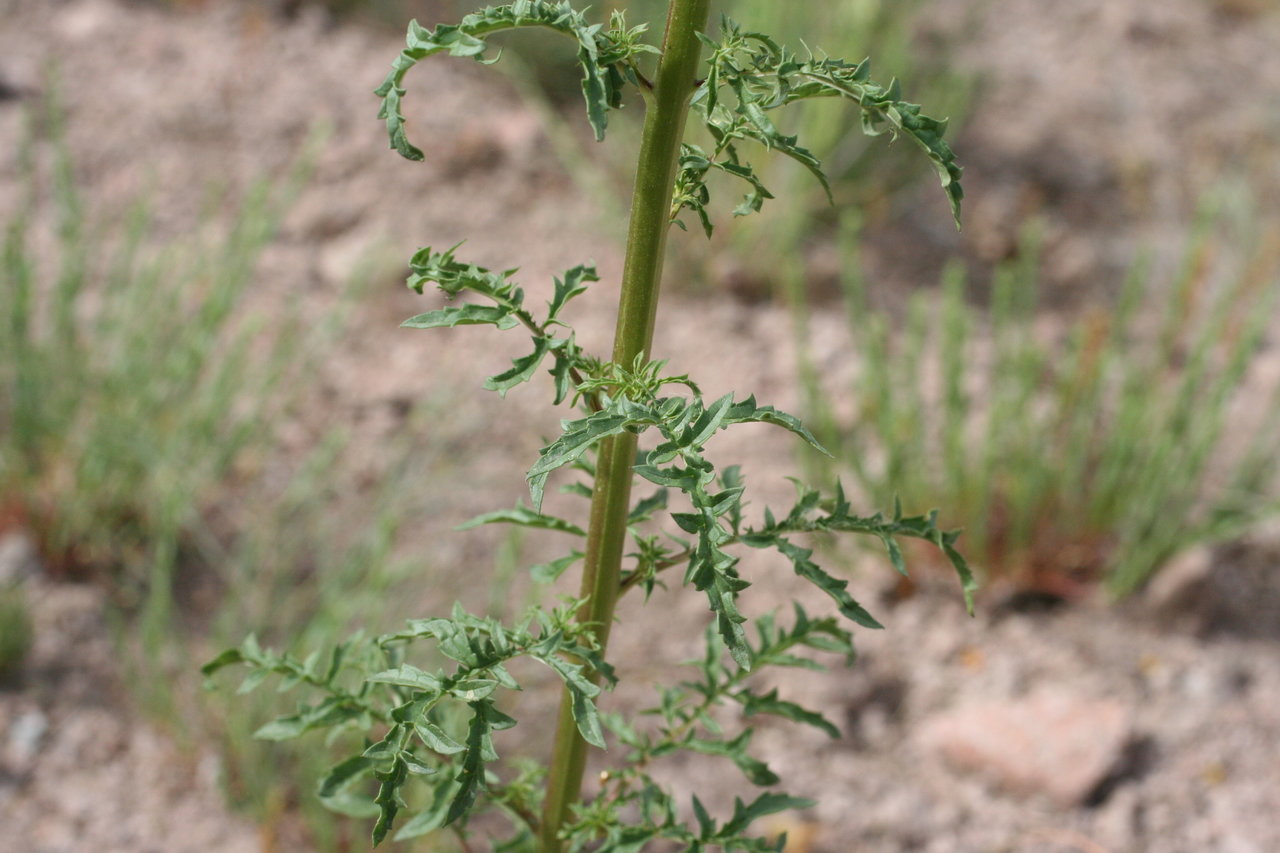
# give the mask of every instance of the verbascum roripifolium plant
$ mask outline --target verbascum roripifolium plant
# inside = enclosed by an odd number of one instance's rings
[[[246,691],[274,674],[317,697],[258,731],[258,737],[286,740],[316,730],[360,732],[363,745],[320,780],[319,795],[334,810],[374,820],[373,843],[450,830],[461,850],[473,850],[480,832],[493,851],[635,853],[655,844],[688,850],[779,851],[786,840],[752,833],[756,819],[811,802],[769,790],[717,818],[696,795],[686,807],[650,773],[656,763],[678,751],[718,757],[736,765],[751,783],[771,789],[780,779],[751,752],[752,728],[727,733],[714,717],[718,707],[738,704],[746,718],[773,714],[839,736],[827,718],[746,680],[766,666],[820,669],[815,653],[854,654],[848,624],[881,627],[798,539],[810,533],[858,533],[881,540],[895,569],[906,572],[899,538],[923,539],[941,550],[957,570],[970,605],[975,582],[952,533],[938,529],[935,516],[857,515],[838,483],[832,495],[799,486],[793,506],[748,524],[740,466],[716,469],[703,450],[718,432],[744,422],[773,424],[818,448],[818,442],[794,416],[732,393],[708,402],[690,377],[667,375],[650,353],[666,239],[688,214],[709,234],[713,226],[708,176],[718,171],[740,181],[745,191],[733,214],[750,215],[772,197],[743,153],[753,147],[777,151],[799,162],[826,185],[819,160],[774,124],[773,112],[803,98],[842,98],[861,111],[864,130],[911,139],[934,165],[958,223],[962,173],[943,137],[945,125],[902,100],[898,84],[873,83],[869,67],[786,47],[723,18],[716,36],[707,33],[708,0],[672,0],[660,47],[616,11],[606,27],[565,1],[520,0],[468,14],[459,24],[427,29],[411,22],[405,47],[378,92],[392,148],[413,161],[431,156],[410,141],[403,111],[406,75],[420,60],[437,53],[497,62],[489,37],[513,29],[544,28],[566,36],[578,55],[588,120],[599,140],[629,89],[642,96],[645,115],[631,210],[614,349],[608,359],[584,351],[567,320],[571,301],[600,279],[591,265],[574,266],[557,279],[546,310],[528,305],[513,272],[488,270],[443,251],[422,248],[411,260],[413,290],[436,284],[452,303],[404,322],[413,329],[486,324],[529,335],[532,350],[483,384],[500,394],[549,372],[555,404],[577,409],[528,470],[529,504],[480,516],[469,525],[501,523],[551,531],[572,541],[565,556],[533,568],[535,579],[547,582],[580,565],[581,592],[574,601],[532,611],[514,626],[454,609],[450,616],[411,620],[401,631],[374,638],[358,637],[303,660],[263,649],[252,637],[205,666],[206,675],[234,663],[249,666]],[[680,567],[683,585],[705,595],[711,619],[696,677],[659,687],[654,706],[633,715],[599,712],[596,701],[619,677],[605,654],[619,596],[639,590],[646,594]],[[518,724],[503,709],[505,692],[520,689],[507,667],[517,657],[541,662],[564,683],[559,718],[548,763],[498,761],[496,735]],[[738,603],[751,584],[738,570],[737,547],[772,550],[830,598],[837,615],[812,615],[795,602],[788,613],[747,620]],[[555,477],[561,490],[589,500],[585,523],[542,513],[543,495]],[[611,765],[585,797],[582,778],[589,749],[608,750]],[[431,671],[415,664],[414,647],[427,642],[448,665]],[[691,112],[711,141],[700,146],[684,140]],[[689,511],[670,510],[668,495],[681,492]],[[637,480],[647,485],[642,498],[631,497]]]

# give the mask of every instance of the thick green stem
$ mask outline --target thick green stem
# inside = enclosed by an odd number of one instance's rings
[[[676,170],[690,101],[695,88],[701,46],[696,34],[705,28],[710,0],[670,0],[661,59],[645,121],[632,202],[613,356],[613,362],[629,368],[637,356],[648,356],[652,340]],[[622,554],[626,539],[636,435],[626,434],[603,442],[598,457],[584,565],[582,596],[587,599],[578,618],[593,626],[603,654],[607,644],[620,587]],[[562,846],[558,834],[580,796],[588,746],[577,731],[567,690],[562,698],[541,829],[541,853],[560,853]]]

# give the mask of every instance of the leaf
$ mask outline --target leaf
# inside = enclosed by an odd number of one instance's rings
[[[437,725],[428,720],[419,720],[414,723],[415,732],[427,747],[438,754],[451,755],[464,751],[466,747],[454,740]]]
[[[781,793],[765,792],[750,804],[744,806],[740,799],[735,798],[734,815],[721,831],[722,835],[731,836],[741,834],[751,823],[759,818],[784,811],[795,809],[809,808],[817,804],[813,800],[795,797]]]
[[[327,798],[319,798],[322,805],[328,810],[351,818],[364,820],[377,817],[381,811],[379,805],[375,803],[372,797],[356,793],[349,790],[342,790]]]
[[[334,645],[331,651],[329,663],[323,679],[323,683],[331,685],[341,670],[347,654],[361,635],[357,634],[356,638]]]
[[[664,488],[660,488],[649,497],[639,501],[632,507],[627,520],[628,525],[636,525],[649,520],[656,511],[666,508],[668,504],[668,491]]]
[[[840,732],[838,728],[819,713],[806,709],[795,703],[778,698],[778,692],[776,688],[761,696],[744,690],[732,697],[742,703],[745,715],[767,714],[780,717],[818,728],[833,738],[840,738]]]
[[[579,527],[566,520],[536,512],[517,503],[516,509],[491,512],[478,516],[456,527],[455,530],[465,530],[492,523],[509,523],[524,527],[557,531],[585,537],[586,533]]]
[[[634,473],[659,486],[675,488],[688,492],[696,488],[699,480],[697,473],[685,468],[674,467],[660,468],[647,464],[641,464],[634,467]]]
[[[244,695],[249,693],[254,690],[271,674],[270,670],[264,669],[256,669],[250,671],[246,676],[237,690],[237,695]]]
[[[484,712],[487,722],[491,730],[496,731],[501,731],[509,729],[517,725],[517,721],[508,715],[500,711],[490,702],[485,705]]]
[[[450,694],[468,703],[486,699],[499,687],[497,680],[482,678],[466,678],[455,682],[449,689]]]
[[[582,88],[586,104],[589,122],[593,129],[597,141],[603,141],[607,125],[607,111],[610,105],[611,97],[597,60],[597,51],[593,33],[589,28],[581,27],[576,31],[580,41],[578,58],[584,72]]]
[[[949,201],[955,222],[959,228],[963,192],[960,182],[962,170],[955,161],[954,153],[943,139],[947,123],[921,114],[919,105],[901,102],[900,87],[895,78],[887,89],[867,80],[869,65],[865,62],[854,67],[840,60],[814,59],[799,65],[792,74],[804,83],[789,90],[784,103],[804,97],[837,96],[857,102],[862,110],[864,132],[871,136],[878,135],[886,124],[894,133],[903,133],[921,148],[933,165]]]
[[[392,827],[396,814],[404,804],[399,795],[399,789],[405,782],[408,770],[407,765],[398,755],[393,761],[391,769],[385,773],[375,773],[381,784],[374,801],[381,809],[372,834],[374,847],[380,844]]]
[[[201,671],[202,675],[207,677],[212,675],[222,668],[233,665],[242,663],[246,660],[240,649],[233,648],[225,650],[213,659],[202,666]]]
[[[744,33],[737,25],[725,18],[719,42],[708,42],[715,48],[705,83],[692,101],[717,143],[716,155],[709,158],[719,169],[738,162],[733,140],[751,139],[767,149],[776,150],[805,166],[831,195],[818,159],[795,138],[779,132],[767,112],[798,100],[820,97],[836,97],[849,100],[860,107],[863,131],[872,137],[886,131],[907,136],[921,148],[933,166],[947,196],[958,228],[963,194],[960,183],[962,172],[943,137],[947,123],[922,115],[919,106],[902,101],[900,87],[895,79],[886,88],[869,80],[870,66],[866,60],[854,66],[842,60],[813,56],[801,61],[793,52],[756,33]],[[706,199],[688,185],[697,183],[697,173],[684,182],[682,201],[695,210]],[[735,213],[757,209],[761,188],[754,188],[754,194]],[[708,166],[690,162],[691,168],[704,174]],[[732,92],[732,99],[720,97],[722,88]]]
[[[796,417],[769,406],[757,406],[754,395],[741,402],[734,404],[727,414],[724,420],[725,425],[741,423],[758,422],[779,426],[798,436],[815,449],[831,458],[831,453],[824,448],[812,434]]]
[[[417,315],[402,322],[400,327],[422,329],[431,328],[454,327],[462,325],[494,325],[502,331],[519,325],[519,321],[512,315],[511,310],[504,306],[485,306],[468,304],[461,306],[453,306]]]
[[[700,448],[718,431],[731,410],[733,403],[733,393],[725,395],[718,399],[697,418],[690,427],[691,434],[687,441],[683,442],[687,447]]]
[[[688,749],[702,754],[727,757],[736,765],[753,784],[764,786],[777,784],[780,780],[768,767],[765,763],[749,755],[746,751],[753,733],[752,729],[746,729],[740,735],[728,741],[694,738],[689,739],[686,744]]]
[[[486,390],[497,391],[503,398],[510,389],[522,383],[530,380],[549,351],[550,343],[546,337],[533,337],[534,349],[532,353],[514,360],[513,367],[503,373],[487,378],[483,386]]]
[[[591,487],[581,482],[574,482],[563,485],[558,489],[562,494],[574,495],[590,499],[593,497],[593,491]]]
[[[449,805],[444,821],[445,825],[451,824],[470,810],[484,782],[484,759],[485,745],[490,733],[489,721],[485,711],[486,707],[492,707],[492,703],[487,701],[470,702],[473,713],[469,727],[466,750],[457,779],[458,789]]]
[[[553,583],[570,567],[584,556],[582,552],[575,550],[569,555],[541,564],[534,565],[530,569],[531,578],[537,583],[542,584]]]
[[[552,443],[541,450],[539,459],[527,474],[534,511],[540,510],[546,481],[550,473],[556,469],[572,462],[604,438],[621,433],[633,422],[631,416],[619,413],[612,407],[597,412],[586,418],[566,423],[564,433]]]
[[[852,598],[847,591],[848,582],[834,578],[809,559],[812,554],[812,549],[803,548],[779,537],[775,543],[778,550],[792,561],[796,573],[812,583],[836,601],[842,614],[856,623],[868,628],[880,629],[884,627]]]
[[[955,548],[953,543],[958,534],[948,533],[943,536],[943,550],[960,578],[967,611],[971,617],[974,613],[974,596],[980,586],[973,572],[966,559],[959,550]]]
[[[552,321],[556,320],[560,312],[569,301],[587,290],[586,282],[599,282],[599,277],[594,266],[586,265],[579,265],[565,272],[563,279],[559,278],[555,279],[554,295],[549,304],[548,320]]]
[[[454,253],[462,244],[460,243],[441,253],[427,246],[416,252],[408,264],[413,274],[409,280],[410,287],[419,293],[423,292],[426,283],[435,283],[441,291],[451,298],[468,291],[484,296],[512,312],[522,309],[523,292],[509,280],[517,270],[494,272],[474,264],[461,262],[455,258]]]
[[[705,523],[705,519],[703,515],[699,513],[672,513],[671,518],[685,533],[695,534],[702,530]]]
[[[506,5],[483,8],[465,16],[458,25],[441,25],[430,31],[414,21],[410,24],[404,49],[393,63],[391,72],[374,93],[383,99],[378,116],[385,120],[391,147],[411,160],[422,160],[425,154],[408,142],[401,103],[405,93],[403,82],[409,69],[426,57],[441,52],[486,62],[486,38],[493,33],[514,28],[546,27],[574,39],[578,44],[577,57],[583,73],[582,85],[589,120],[597,139],[603,139],[607,125],[607,111],[621,105],[620,85],[626,78],[618,71],[633,55],[653,50],[637,40],[640,30],[620,33],[591,24],[565,0],[517,0]]]
[[[540,654],[535,657],[556,672],[564,682],[571,695],[572,701],[571,710],[579,731],[586,742],[601,749],[606,748],[596,707],[592,699],[599,695],[601,689],[584,676],[581,665],[568,662],[554,654]]]
[[[337,699],[332,698],[316,706],[306,707],[297,714],[279,717],[256,730],[253,736],[259,740],[280,741],[294,738],[314,729],[328,727],[358,716],[359,709],[342,706]]]
[[[695,794],[692,798],[692,806],[695,817],[698,822],[701,837],[705,839],[713,837],[716,831],[716,824],[707,811],[705,807],[698,797]]]
[[[383,671],[367,677],[366,682],[388,684],[426,691],[432,693],[439,693],[442,689],[440,678],[408,664],[402,664],[396,668]]]
[[[736,594],[747,586],[747,582],[714,568],[705,568],[702,573],[711,577],[695,580],[695,586],[706,591],[710,608],[715,615],[717,629],[733,659],[742,669],[749,670],[752,666],[752,656],[742,624],[746,619],[737,608]]]
[[[369,774],[375,762],[361,754],[346,759],[331,768],[321,781],[318,788],[318,796],[324,799],[331,799],[344,788],[355,780]]]
[[[399,755],[405,763],[409,773],[420,776],[433,775],[438,772],[437,768],[431,766],[422,761],[410,751],[406,750],[402,750]]]

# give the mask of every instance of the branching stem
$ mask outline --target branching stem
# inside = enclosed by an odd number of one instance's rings
[[[632,203],[612,362],[631,366],[638,355],[648,356],[652,340],[677,162],[700,55],[698,33],[706,27],[710,0],[671,0],[661,57],[645,119]],[[622,554],[626,540],[636,436],[629,433],[602,442],[597,462],[581,592],[586,601],[578,619],[593,626],[602,656],[606,647],[620,588]],[[541,829],[541,853],[561,853],[559,833],[580,796],[587,749],[572,715],[572,696],[566,690],[561,703]]]

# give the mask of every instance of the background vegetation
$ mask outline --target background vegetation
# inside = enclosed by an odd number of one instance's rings
[[[1036,306],[1041,294],[1037,229],[1027,228],[1019,258],[996,269],[985,308],[967,299],[963,267],[952,266],[938,291],[917,291],[901,317],[870,307],[856,257],[847,258],[843,303],[861,363],[847,388],[817,381],[811,364],[806,368],[811,420],[865,492],[881,501],[899,498],[909,512],[937,504],[951,523],[964,527],[972,557],[991,579],[1074,599],[1101,583],[1118,598],[1136,591],[1174,555],[1195,544],[1227,539],[1280,509],[1275,490],[1280,447],[1280,384],[1251,381],[1280,292],[1275,242],[1259,231],[1248,198],[1223,196],[1205,208],[1177,269],[1156,274],[1148,258],[1137,258],[1111,304],[1088,306],[1078,317],[1046,327]]]
[[[798,116],[796,127],[828,163],[838,204],[831,209],[807,176],[784,165],[764,178],[779,197],[761,218],[682,259],[704,289],[732,285],[753,299],[781,293],[795,312],[799,344],[806,342],[809,313],[844,310],[863,368],[843,386],[819,385],[806,371],[811,419],[873,504],[902,499],[909,513],[941,505],[945,526],[965,525],[969,550],[993,576],[1071,596],[1101,581],[1117,596],[1136,590],[1180,548],[1225,537],[1277,509],[1274,468],[1280,455],[1280,399],[1241,401],[1277,295],[1275,237],[1253,223],[1249,203],[1227,197],[1210,204],[1174,272],[1136,258],[1124,288],[1046,333],[1034,228],[1016,259],[1000,267],[990,288],[955,266],[936,290],[922,289],[905,311],[884,310],[873,301],[860,254],[866,221],[893,216],[915,173],[906,156],[869,175],[861,136],[838,109],[819,104]],[[284,190],[265,180],[238,203],[210,189],[206,222],[192,239],[156,240],[144,194],[124,222],[103,222],[85,209],[54,108],[36,107],[27,143],[12,156],[31,182],[5,222],[0,309],[0,520],[17,519],[36,537],[51,574],[102,581],[120,609],[125,645],[181,674],[207,652],[264,623],[309,649],[392,597],[413,567],[400,546],[404,527],[423,509],[423,482],[449,465],[438,449],[411,437],[391,450],[373,500],[352,501],[333,480],[347,450],[341,429],[280,466],[277,426],[298,402],[291,379],[343,331],[340,308],[313,329],[242,312],[260,258],[307,173],[301,166]],[[796,4],[747,0],[733,4],[743,24],[784,34],[821,31],[832,54],[877,53],[879,76],[910,79],[909,95],[961,124],[977,81],[949,69],[949,44],[932,42],[916,21],[919,1]],[[280,700],[263,693],[260,706],[238,700],[205,705],[223,731],[232,794],[263,814],[302,807],[321,849],[342,849],[344,837],[302,791],[261,782],[265,763],[292,762],[307,780],[329,759],[319,750],[269,754],[244,734]],[[330,0],[332,10],[401,24],[406,12],[431,20],[456,16],[468,3]],[[0,589],[0,670],[26,646],[20,596]],[[149,680],[141,699],[156,708],[190,707],[191,681]],[[531,97],[545,109],[578,97],[577,84],[549,70]],[[819,246],[839,254],[841,276],[823,282]],[[416,406],[408,427],[445,414],[447,400]],[[605,160],[596,179],[622,187],[628,176]],[[549,68],[536,40],[518,47],[527,63]],[[726,269],[724,259],[745,252],[750,268]],[[1254,423],[1237,417],[1245,405],[1263,416]]]

